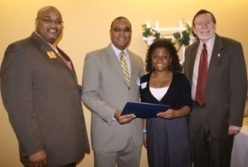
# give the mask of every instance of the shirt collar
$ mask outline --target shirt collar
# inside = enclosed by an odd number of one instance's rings
[[[57,51],[57,48],[56,43],[52,44],[48,42],[39,34],[35,31],[33,32],[43,40],[56,51]]]
[[[126,48],[123,50],[121,50],[116,47],[111,43],[111,46],[115,53],[117,57],[119,57],[121,52],[123,51],[125,54],[126,56],[127,54],[127,48]]]
[[[205,44],[206,44],[206,48],[207,50],[211,49],[212,50],[216,36],[214,33],[213,37],[208,40]],[[200,45],[202,49],[204,43],[201,41],[200,40]]]

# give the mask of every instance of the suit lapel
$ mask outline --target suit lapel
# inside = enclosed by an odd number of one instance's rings
[[[192,81],[194,67],[194,64],[197,53],[198,45],[199,47],[199,42],[197,42],[194,47],[193,47],[189,57],[189,74],[191,74],[189,80],[191,83]]]
[[[130,69],[131,67],[130,72],[131,70],[130,75],[130,85],[134,83],[132,82],[136,82],[136,79],[135,81],[136,77],[137,76],[135,76],[137,68],[135,67],[137,67],[136,62],[134,58],[134,57],[131,52],[129,52],[130,60]]]
[[[74,67],[71,71],[65,63],[54,50],[53,48],[37,35],[37,34],[34,33],[31,35],[35,42],[40,46],[41,50],[45,51],[44,52],[43,56],[49,58],[50,62],[52,60],[58,63],[64,67],[73,77],[76,83],[77,83],[77,76],[76,78],[74,71]],[[58,48],[59,52],[64,55],[64,56],[70,60],[70,59],[62,50]],[[55,55],[55,58],[51,58],[49,55],[50,52],[51,54]],[[72,66],[73,68],[73,65]]]
[[[113,50],[110,45],[107,47],[107,53],[108,59],[111,65],[111,67],[112,65],[114,70],[115,68],[114,72],[118,74],[118,76],[122,79],[125,84],[126,82],[125,77],[123,72],[119,61]],[[131,83],[131,80],[130,81]]]
[[[218,65],[220,60],[221,60],[222,54],[222,50],[223,44],[219,36],[216,35],[216,37],[213,50],[212,53],[212,54],[208,70],[207,79],[206,83],[207,82],[209,82],[209,81],[215,70],[215,69]]]
[[[68,69],[70,71],[73,71],[74,69],[74,68],[73,64],[71,60],[67,55],[67,54],[63,52],[60,48],[57,47],[58,50],[61,55],[68,61],[70,61],[72,68],[72,70],[70,70],[68,67],[63,60],[59,57],[58,53],[56,53],[60,61],[58,62],[62,63],[63,66],[67,68],[65,69]]]
[[[45,53],[44,56],[48,57],[52,60],[55,60],[63,66],[68,70],[71,71],[65,63],[59,56],[57,52],[46,42],[40,37],[35,33],[31,33],[33,34],[31,35],[35,42],[39,45],[40,45],[41,51],[42,49]],[[70,60],[70,59],[62,50],[58,48],[58,51],[64,56],[65,56],[66,59]],[[56,56],[56,58],[50,57],[49,54],[50,53]]]
[[[69,68],[61,58],[57,58],[60,59],[60,63],[65,67],[68,72],[70,72],[70,73],[73,77],[76,83],[78,82],[77,79],[77,78],[74,67],[73,63],[69,57],[70,56],[66,56],[68,55],[59,48],[58,49],[58,50],[60,53],[61,54],[69,61],[70,61],[72,69],[73,70],[69,69]]]

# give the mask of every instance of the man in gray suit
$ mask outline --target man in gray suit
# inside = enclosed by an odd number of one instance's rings
[[[89,152],[89,147],[81,101],[80,95],[81,93],[81,88],[78,84],[74,68],[70,58],[60,49],[56,45],[56,41],[62,32],[63,26],[63,22],[61,14],[55,7],[49,6],[39,9],[35,22],[36,28],[30,37],[16,42],[8,46],[2,63],[0,76],[1,78],[1,92],[4,105],[9,115],[10,122],[16,134],[19,144],[21,160],[24,166],[55,167],[61,166],[66,167],[72,167],[76,166],[76,162],[83,157],[84,153]]]
[[[124,106],[128,101],[137,102],[139,101],[139,87],[138,85],[140,76],[144,73],[143,68],[143,63],[142,59],[127,49],[131,39],[131,23],[124,17],[117,17],[112,23],[110,29],[110,35],[112,43],[107,47],[87,54],[85,60],[83,74],[82,95],[82,99],[86,106],[89,107],[92,113],[91,128],[91,134],[94,153],[94,163],[95,167],[115,167],[117,161],[117,167],[139,167],[142,142],[142,124],[141,119],[135,118],[134,114],[126,115],[120,115]],[[128,68],[126,71],[128,75],[129,81],[125,77],[123,70],[120,64],[120,58],[123,50],[126,63]]]
[[[201,10],[193,17],[193,30],[198,39],[198,40],[186,49],[185,56],[185,73],[192,85],[192,99],[195,101],[189,119],[189,127],[193,153],[194,167],[226,167],[230,166],[231,153],[233,144],[234,136],[239,132],[242,125],[242,121],[246,97],[247,82],[246,67],[242,47],[240,43],[234,40],[220,36],[215,33],[216,27],[216,20],[213,14],[206,10]],[[206,67],[206,76],[202,72],[205,69],[200,67]],[[199,80],[206,77],[203,82]],[[204,43],[206,47],[204,50]],[[202,86],[202,92],[200,84]],[[204,64],[206,61],[206,66]]]

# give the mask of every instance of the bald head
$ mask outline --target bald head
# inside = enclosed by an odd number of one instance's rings
[[[54,44],[57,39],[60,35],[62,31],[63,27],[62,22],[63,24],[62,16],[58,9],[52,6],[47,6],[42,8],[37,12],[37,16],[35,24],[36,26],[35,30],[43,39],[52,44]]]
[[[41,17],[42,15],[48,11],[55,11],[60,14],[61,17],[61,14],[58,9],[52,6],[48,6],[41,8],[37,13],[37,18]]]

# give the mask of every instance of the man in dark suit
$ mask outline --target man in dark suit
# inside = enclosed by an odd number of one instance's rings
[[[242,125],[242,121],[246,97],[247,82],[246,67],[242,47],[240,43],[234,40],[220,36],[215,33],[216,27],[216,20],[213,14],[206,10],[201,10],[193,17],[193,30],[198,39],[198,40],[186,49],[185,56],[185,73],[192,85],[192,99],[195,101],[189,119],[189,127],[193,153],[194,167],[226,167],[230,166],[231,153],[234,137],[239,132]],[[206,75],[201,72],[205,69],[200,67],[206,67]],[[203,82],[200,80],[206,76]],[[204,49],[204,44],[206,44],[206,49]],[[200,85],[202,85],[202,91],[201,91]]]
[[[66,167],[71,167],[76,166],[76,161],[83,157],[84,153],[89,152],[89,147],[81,101],[80,96],[81,88],[78,84],[74,68],[70,58],[60,49],[56,45],[56,41],[62,32],[63,26],[63,22],[61,14],[55,7],[48,6],[39,10],[35,22],[36,28],[30,37],[16,42],[8,46],[4,56],[0,72],[1,82],[1,90],[3,103],[9,115],[9,119],[17,137],[19,144],[21,160],[24,166],[55,167],[61,166]]]
[[[127,49],[130,42],[132,33],[131,24],[125,17],[118,17],[111,23],[110,30],[111,44],[104,48],[87,54],[85,60],[83,74],[82,95],[82,99],[92,112],[91,128],[92,140],[92,144],[94,152],[94,167],[115,167],[117,162],[117,167],[139,167],[141,153],[142,139],[142,123],[141,119],[135,118],[133,114],[127,115],[120,115],[124,106],[128,101],[137,102],[139,101],[139,78],[144,73],[143,68],[143,59]],[[121,60],[122,54],[127,66],[126,77],[120,63]]]

